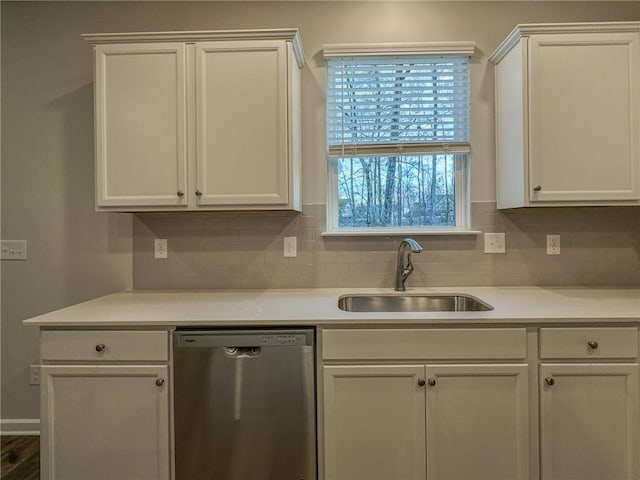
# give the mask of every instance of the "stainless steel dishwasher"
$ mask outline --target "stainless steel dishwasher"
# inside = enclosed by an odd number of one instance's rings
[[[317,480],[315,405],[314,329],[264,330],[179,330],[174,333],[174,399],[176,480]]]

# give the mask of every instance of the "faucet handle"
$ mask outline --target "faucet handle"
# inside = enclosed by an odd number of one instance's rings
[[[414,268],[413,264],[409,261],[405,268],[403,270],[403,275],[405,278],[409,275],[410,275]]]
[[[403,270],[403,276],[408,276],[414,269],[414,267],[411,260],[411,255],[410,251],[407,255],[407,263]]]

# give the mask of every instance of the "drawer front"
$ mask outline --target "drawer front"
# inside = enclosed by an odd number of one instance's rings
[[[545,359],[553,358],[562,359],[605,358],[609,359],[618,358],[636,358],[638,354],[638,330],[634,327],[612,327],[608,328],[541,328],[540,333],[540,358]]]
[[[167,331],[99,331],[43,330],[40,337],[41,359],[47,361],[169,361],[169,336]]]
[[[326,360],[388,360],[471,359],[481,360],[488,359],[525,359],[527,354],[526,329],[488,329],[334,329],[324,330],[322,334],[322,357]]]

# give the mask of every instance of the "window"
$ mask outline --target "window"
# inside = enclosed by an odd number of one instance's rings
[[[473,47],[465,43],[462,53],[367,55],[347,56],[342,49],[326,47],[327,69],[326,131],[329,167],[328,232],[406,232],[463,230],[467,228],[468,194],[467,166],[470,149],[470,93],[469,60]]]

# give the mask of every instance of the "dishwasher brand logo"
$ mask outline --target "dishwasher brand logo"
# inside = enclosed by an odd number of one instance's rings
[[[184,343],[189,344],[193,344],[197,342],[197,340],[193,338],[185,338],[184,341]]]
[[[262,338],[262,344],[267,345],[287,345],[296,344],[297,339],[297,335],[263,335]]]

